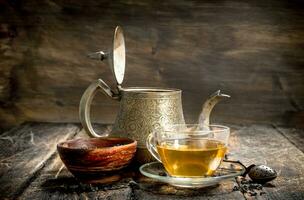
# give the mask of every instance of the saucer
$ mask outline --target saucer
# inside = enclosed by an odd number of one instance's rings
[[[192,178],[175,177],[169,176],[163,166],[161,162],[153,162],[144,164],[140,167],[140,171],[143,175],[161,182],[167,183],[174,186],[188,188],[199,188],[211,186],[215,185],[225,180],[233,179],[233,178],[241,175],[245,172],[245,168],[241,165],[237,163],[232,163],[223,161],[219,167],[215,172],[213,176],[203,177],[190,177]]]

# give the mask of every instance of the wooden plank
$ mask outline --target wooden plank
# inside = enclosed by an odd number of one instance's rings
[[[157,182],[147,178],[142,177],[134,180],[138,183],[138,187],[134,187],[134,196],[138,199],[144,199],[148,197],[150,199],[157,200],[165,198],[166,199],[195,199],[193,200],[202,199],[244,199],[243,194],[239,191],[233,191],[233,188],[238,184],[234,181],[227,181],[222,183],[218,186],[211,187],[198,189],[192,189],[180,188]]]
[[[79,129],[78,125],[70,124],[57,124],[43,123],[41,124],[28,124],[11,132],[2,135],[1,138],[9,138],[7,142],[2,144],[2,148],[5,152],[1,154],[0,171],[0,193],[2,198],[11,198],[15,197],[23,191],[37,174],[43,167],[48,159],[53,155],[56,150],[56,144],[69,138],[76,134]],[[13,151],[7,151],[11,148],[16,151],[14,154]]]
[[[277,127],[275,128],[283,135],[293,144],[299,149],[303,152],[304,152],[304,129],[291,128]]]
[[[100,185],[91,185],[79,183],[65,167],[56,151],[56,154],[53,159],[50,160],[45,164],[46,166],[40,173],[38,177],[30,184],[18,198],[19,199],[86,199],[110,199],[117,200],[130,199],[132,195],[131,187],[129,187],[129,183],[131,180],[127,178],[120,181],[112,184]],[[104,132],[108,132],[111,128],[107,125],[94,125],[96,131]],[[83,130],[76,134],[76,138],[87,138],[88,136]]]
[[[5,132],[0,135],[0,144],[1,146],[5,146],[6,148],[1,149],[0,154],[0,160],[4,159],[13,155],[17,153],[33,146],[34,145],[34,141],[32,140],[33,134],[27,130],[29,128],[30,124],[25,124],[21,126],[17,126]],[[28,137],[26,140],[20,138],[25,138]]]
[[[299,199],[303,198],[303,190],[300,185],[303,184],[303,174],[304,170],[302,165],[304,157],[303,153],[293,145],[283,136],[271,126],[265,126],[255,125],[257,126],[245,127],[233,126],[230,141],[230,158],[235,159],[239,159],[247,165],[254,163],[260,163],[265,164],[266,160],[268,165],[274,168],[279,172],[279,176],[276,180],[272,182],[273,186],[269,185],[259,192],[257,197],[246,194],[243,195],[240,191],[233,191],[234,187],[238,184],[234,181],[222,182],[219,187],[213,187],[196,190],[184,189],[178,188],[157,182],[139,175],[133,176],[133,179],[127,177],[114,184],[93,186],[79,183],[64,167],[58,156],[46,163],[46,167],[42,170],[40,174],[25,190],[18,199],[59,199],[63,198],[68,199],[106,198],[121,199],[144,199],[146,198],[153,199],[245,199],[282,199]],[[75,137],[87,137],[87,135],[82,131]],[[109,125],[104,128],[101,125],[101,131],[110,131]],[[295,157],[288,157],[293,154]]]
[[[129,199],[131,195],[131,189],[128,185],[128,181],[122,181],[115,183],[111,185],[98,185],[96,186],[79,183],[68,171],[64,166],[60,158],[56,152],[56,156],[46,164],[46,167],[42,170],[40,175],[35,179],[18,199],[38,199],[92,199],[105,199],[109,198],[111,199],[118,200]]]
[[[271,126],[254,125],[249,127],[245,127],[236,132],[236,136],[235,141],[231,144],[232,158],[234,159],[241,160],[244,164],[248,166],[251,164],[265,164],[275,169],[278,173],[278,178],[263,188],[266,194],[256,197],[260,199],[304,199],[304,188],[302,187],[304,183],[304,154],[285,137]],[[244,195],[248,198],[256,198],[246,195]]]
[[[78,183],[63,165],[58,156],[57,156],[41,171],[41,175],[38,176],[18,199],[29,199],[60,198],[104,198],[110,196],[114,199],[143,199],[147,194],[151,198],[160,198],[165,195],[168,198],[178,198],[187,195],[198,198],[209,197],[213,199],[220,199],[223,197],[233,199],[244,199],[242,194],[238,191],[232,191],[236,183],[233,181],[229,181],[224,183],[219,187],[197,190],[193,190],[177,188],[164,184],[155,183],[153,180],[146,178],[138,174],[136,167],[134,167],[132,171],[134,171],[136,175],[133,180],[127,177],[116,183],[108,185],[100,185],[96,188],[83,184]],[[110,126],[96,126],[97,131],[104,131],[108,132],[110,130]],[[78,133],[76,137],[87,137],[87,134],[83,130]],[[153,192],[151,195],[151,189]],[[176,196],[172,196],[173,193]]]
[[[52,140],[52,138],[57,137],[57,131],[61,131],[61,129],[69,129],[75,125],[70,124],[46,123],[27,123],[20,126],[15,127],[10,130],[5,132],[0,135],[0,146],[4,147],[0,152],[0,161],[28,149],[36,146],[40,144],[47,144],[48,141]]]

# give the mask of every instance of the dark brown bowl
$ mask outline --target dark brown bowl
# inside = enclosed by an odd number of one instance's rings
[[[119,170],[127,166],[131,161],[135,154],[136,150],[137,142],[134,140],[126,138],[94,138],[90,139],[75,139],[60,143],[56,146],[59,153],[61,159],[70,172],[77,178],[82,180],[86,180],[97,179],[101,177],[106,175],[113,174]]]

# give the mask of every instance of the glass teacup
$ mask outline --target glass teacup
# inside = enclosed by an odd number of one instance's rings
[[[230,133],[229,127],[218,125],[203,126],[199,124],[181,124],[177,125],[166,126],[162,131],[157,131],[149,135],[146,142],[146,145],[149,151],[158,161],[162,163],[169,175],[175,177],[199,177],[212,175],[218,167],[223,159],[227,150],[228,141]]]

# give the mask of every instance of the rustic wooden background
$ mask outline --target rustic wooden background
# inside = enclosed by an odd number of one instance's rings
[[[27,121],[68,122],[78,122],[78,104],[82,94],[90,82],[100,77],[113,86],[114,81],[108,65],[85,58],[88,52],[110,48],[113,32],[115,25],[121,25],[125,31],[127,51],[127,67],[124,86],[153,86],[182,88],[184,111],[187,122],[194,122],[199,114],[202,102],[210,94],[219,89],[233,97],[217,106],[213,114],[212,121],[240,124],[261,123],[297,126],[304,126],[304,1],[290,1],[266,0],[252,1],[248,0],[238,1],[160,1],[156,0],[142,1],[120,0],[122,1],[80,0],[55,0],[27,1],[15,0],[9,1],[1,0],[0,8],[0,127],[5,128]],[[114,119],[118,104],[100,95],[94,102],[94,120],[98,122],[111,123]]]

